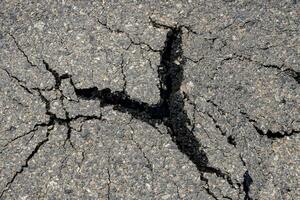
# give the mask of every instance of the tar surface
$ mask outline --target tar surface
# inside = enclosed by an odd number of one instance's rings
[[[0,199],[209,199],[253,200],[258,199],[299,199],[300,167],[299,159],[300,107],[300,53],[300,25],[299,21],[300,9],[298,1],[193,1],[51,1],[38,2],[26,1],[1,1],[0,25]]]

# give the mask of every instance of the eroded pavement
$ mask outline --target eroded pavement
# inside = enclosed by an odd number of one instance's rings
[[[246,199],[298,199],[300,195],[299,143],[300,121],[300,26],[299,22],[300,8],[297,0],[274,1],[190,1],[167,2],[149,1],[1,1],[0,58],[0,199]]]

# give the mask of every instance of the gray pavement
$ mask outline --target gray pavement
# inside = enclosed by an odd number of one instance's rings
[[[16,1],[2,0],[0,7],[0,199],[34,200],[39,199],[155,199],[167,200],[171,199],[294,200],[300,199],[300,6],[298,0],[268,1],[233,0],[141,1],[108,0],[98,1],[56,1],[52,0],[38,1]]]

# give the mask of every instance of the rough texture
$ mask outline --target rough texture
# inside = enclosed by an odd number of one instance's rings
[[[297,0],[271,1],[234,0],[194,1],[50,1],[0,1],[0,199],[197,199],[225,199],[240,200],[268,199],[297,200],[300,195],[300,38],[300,5]]]

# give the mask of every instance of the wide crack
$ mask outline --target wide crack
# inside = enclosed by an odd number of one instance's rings
[[[49,64],[43,59],[43,63],[47,71],[51,73],[55,80],[55,86],[49,90],[55,89],[61,94],[61,102],[65,98],[60,88],[62,79],[70,79],[70,82],[73,87],[78,98],[89,100],[99,100],[101,107],[109,106],[113,106],[113,109],[129,114],[133,117],[142,121],[156,128],[156,124],[162,124],[166,126],[169,134],[180,151],[188,157],[190,161],[194,163],[201,175],[201,180],[208,184],[208,179],[204,177],[204,173],[210,173],[223,178],[233,187],[233,182],[228,174],[223,173],[220,169],[215,168],[209,165],[207,154],[201,148],[201,144],[193,133],[193,129],[189,129],[191,122],[184,108],[186,97],[180,89],[183,81],[184,67],[186,59],[183,55],[182,44],[182,27],[162,27],[169,30],[166,39],[164,47],[161,52],[161,60],[157,70],[159,79],[160,102],[156,104],[149,104],[138,100],[132,99],[126,92],[124,87],[122,91],[113,91],[109,88],[105,88],[100,90],[96,87],[86,88],[82,89],[76,88],[70,75],[66,74],[61,75],[49,66]],[[71,122],[80,118],[87,120],[96,119],[101,120],[101,116],[89,116],[79,115],[73,118],[69,117],[69,113],[65,110],[65,118],[60,118],[50,111],[50,101],[42,94],[43,90],[36,88],[29,89],[19,82],[23,86],[31,92],[31,90],[37,91],[46,108],[46,114],[50,117],[49,121],[40,125],[50,127],[56,124],[67,126],[67,136],[65,142],[69,142],[73,146],[70,140],[72,128],[70,125]],[[11,185],[18,174],[22,173],[23,169],[28,166],[30,158],[25,162],[25,166],[21,168],[21,171],[16,173],[15,175],[7,185],[6,189]],[[155,24],[155,27],[161,28],[161,24]],[[44,144],[43,140],[40,144]],[[31,132],[34,132],[37,127]]]
[[[243,185],[243,189],[245,193],[245,195],[244,200],[252,200],[252,199],[249,195],[250,190],[250,186],[253,182],[253,180],[248,171],[246,171],[243,177],[244,178]]]
[[[111,91],[108,87],[101,90],[95,87],[80,89],[74,87],[76,95],[81,99],[90,100],[98,99],[100,101],[101,107],[108,106],[113,106],[113,109],[132,115],[133,117],[156,127],[156,124],[163,124],[168,128],[168,132],[174,142],[180,151],[188,157],[196,166],[202,177],[203,177],[203,173],[212,173],[227,180],[227,181],[232,187],[233,183],[230,177],[219,169],[209,166],[208,159],[206,153],[201,149],[201,145],[192,131],[188,127],[191,123],[191,122],[184,108],[185,101],[184,96],[180,90],[183,79],[185,60],[183,56],[182,43],[182,27],[177,27],[173,28],[167,27],[170,29],[167,35],[164,48],[161,52],[161,59],[160,64],[158,67],[158,75],[160,82],[159,86],[160,96],[159,104],[150,104],[133,99],[123,91]]]

